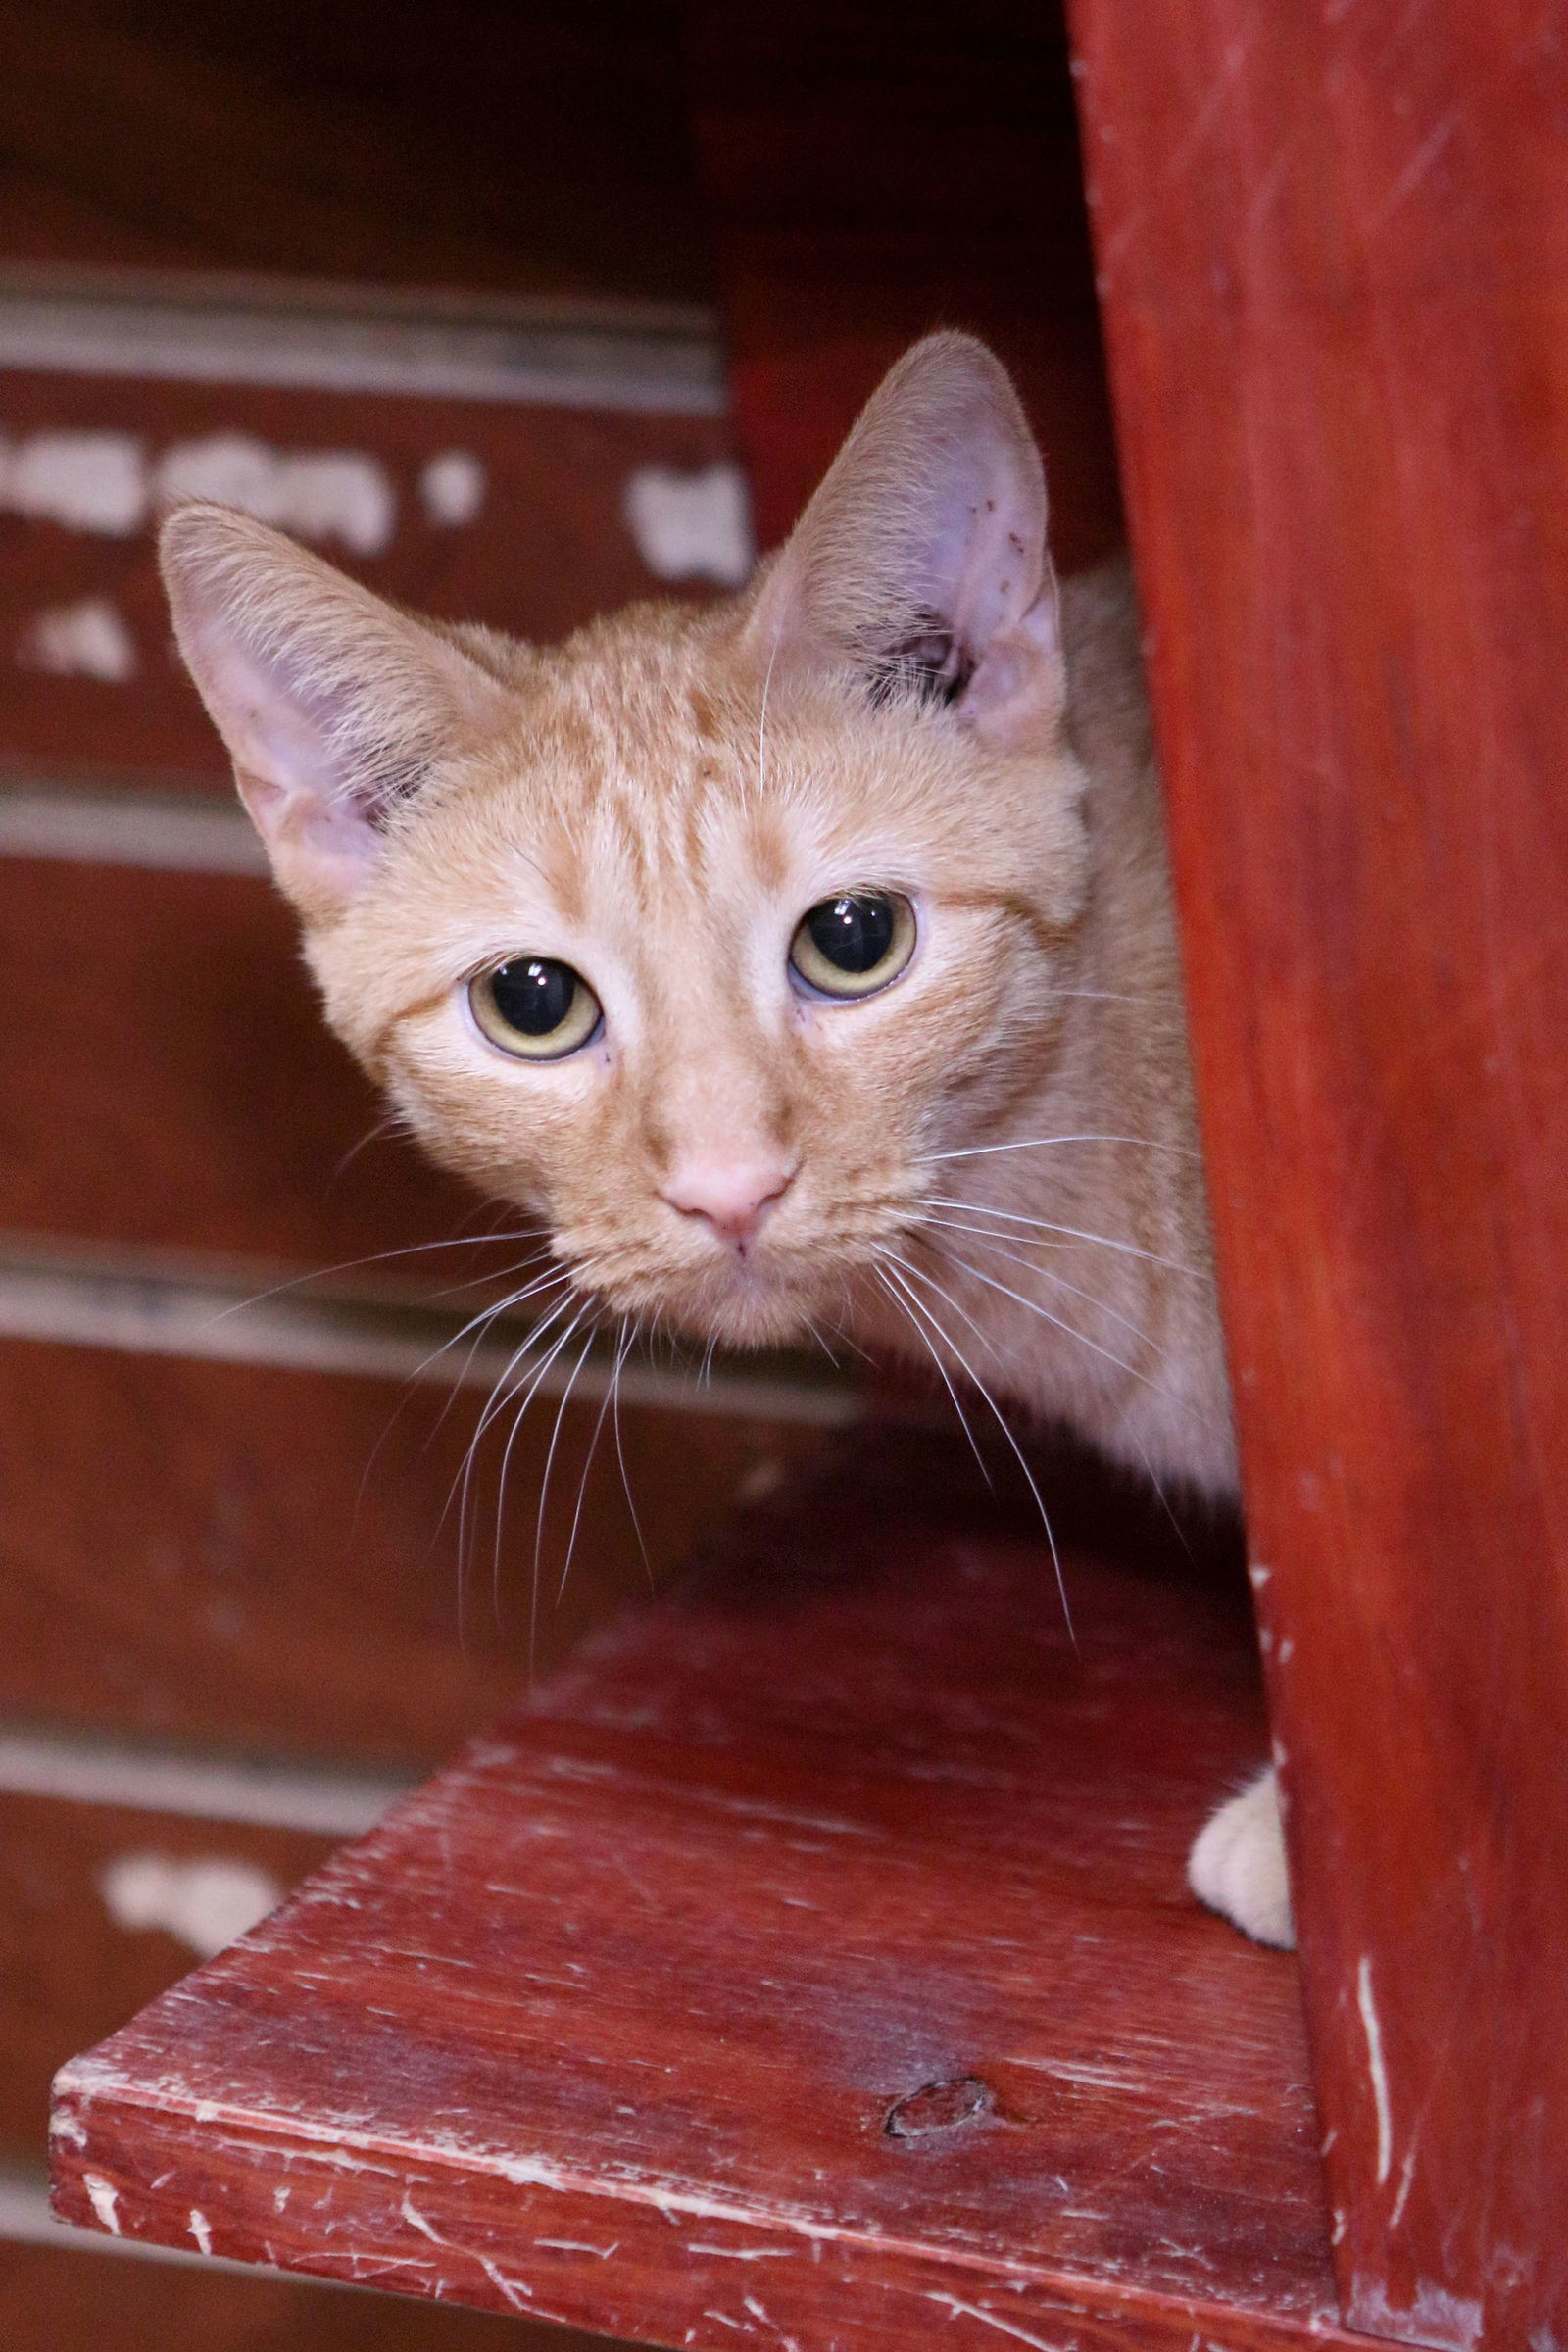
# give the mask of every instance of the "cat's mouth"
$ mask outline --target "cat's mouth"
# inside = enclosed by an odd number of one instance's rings
[[[581,1283],[628,1324],[661,1327],[700,1344],[746,1349],[786,1348],[816,1342],[841,1323],[865,1259],[858,1253],[795,1250],[760,1243],[745,1250],[730,1249],[700,1265],[687,1265],[674,1274],[667,1268],[598,1270],[585,1276]]]

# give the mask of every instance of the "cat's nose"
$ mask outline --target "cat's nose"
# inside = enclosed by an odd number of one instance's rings
[[[703,1220],[725,1240],[743,1250],[756,1237],[763,1221],[793,1182],[799,1166],[776,1158],[733,1159],[703,1156],[678,1163],[662,1187],[662,1197],[682,1215]]]

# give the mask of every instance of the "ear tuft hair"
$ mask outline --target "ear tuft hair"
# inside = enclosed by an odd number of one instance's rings
[[[766,661],[792,657],[859,670],[877,701],[909,693],[922,700],[973,706],[996,719],[1004,699],[1015,719],[1024,667],[1037,700],[1060,699],[1054,582],[1046,546],[1047,497],[1040,458],[1012,383],[995,355],[971,336],[948,331],[920,342],[896,365],[867,405],[798,526],[760,585],[747,629]],[[993,672],[984,693],[974,692],[988,662]],[[1004,667],[1009,672],[1005,697],[998,693]]]
[[[389,810],[416,792],[442,756],[501,715],[504,689],[455,644],[388,605],[263,523],[219,506],[200,502],[173,510],[162,526],[160,555],[176,639],[196,685],[233,759],[239,789],[266,843],[281,885],[313,913],[350,890],[372,863]]]

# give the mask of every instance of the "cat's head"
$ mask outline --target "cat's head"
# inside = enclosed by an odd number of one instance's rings
[[[1080,774],[1063,737],[1064,679],[1040,461],[1006,373],[978,343],[947,334],[916,346],[882,384],[788,544],[739,598],[709,608],[634,607],[549,650],[407,617],[258,522],[206,504],[178,509],[164,526],[164,564],[180,647],[234,761],[240,790],[301,921],[329,1020],[438,1159],[545,1219],[561,1257],[611,1306],[729,1342],[784,1342],[827,1318],[917,1218],[932,1155],[988,1130],[1040,1076],[1055,1036],[1054,989],[1086,887]]]

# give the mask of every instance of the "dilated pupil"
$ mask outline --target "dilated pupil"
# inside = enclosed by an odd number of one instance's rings
[[[523,958],[501,965],[491,974],[490,989],[495,1005],[508,1024],[525,1037],[546,1037],[562,1026],[572,1007],[578,984],[576,973],[561,962],[538,958]]]
[[[848,973],[862,974],[875,968],[885,957],[894,941],[895,909],[889,899],[875,896],[849,896],[821,903],[807,916],[807,927],[813,944],[828,963]]]

